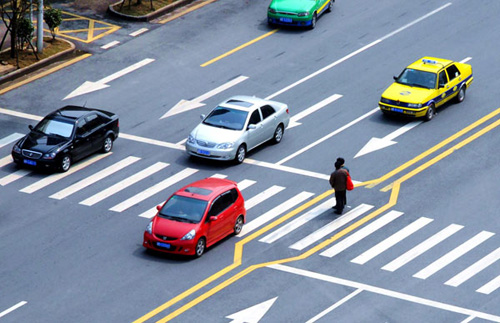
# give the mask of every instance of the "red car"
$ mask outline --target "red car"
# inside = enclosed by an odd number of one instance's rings
[[[143,246],[149,249],[170,253],[189,255],[199,257],[204,253],[205,249],[232,233],[237,234],[241,232],[246,216],[246,210],[244,206],[244,200],[235,182],[229,180],[216,178],[207,178],[188,185],[177,191],[162,205],[157,206],[158,212],[148,225],[144,234]]]

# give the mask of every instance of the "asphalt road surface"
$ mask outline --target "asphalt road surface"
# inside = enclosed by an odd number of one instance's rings
[[[500,321],[500,231],[499,212],[500,144],[499,53],[500,47],[500,1],[380,1],[376,2],[336,0],[332,12],[322,15],[314,30],[271,28],[266,24],[267,1],[241,1],[219,0],[164,24],[156,24],[134,37],[127,36],[140,28],[130,23],[122,24],[120,43],[103,50],[101,44],[114,41],[114,33],[100,39],[90,57],[0,95],[0,322],[475,322]],[[184,184],[217,174],[239,183],[249,211],[243,234],[226,238],[197,259],[145,252],[141,237],[155,206]],[[67,103],[111,110],[119,115],[121,134],[110,155],[95,155],[73,166],[74,170],[62,176],[15,168],[9,157],[13,142],[41,117]],[[249,153],[244,164],[238,165],[187,158],[182,143],[204,114],[230,95],[252,95],[288,103],[293,121],[280,145],[266,145]],[[474,80],[464,102],[447,104],[431,122],[384,117],[376,106],[381,94],[404,67],[425,55],[467,62],[473,66]],[[358,187],[348,194],[348,207],[341,217],[331,212],[334,196],[327,182],[336,157],[343,156]],[[136,162],[98,181],[89,181],[94,174],[132,156]],[[131,176],[159,162],[164,167],[140,181],[124,186]],[[176,174],[181,178],[159,192],[147,194],[149,188]],[[98,199],[96,195],[119,183],[122,189]],[[370,144],[374,138],[394,141],[386,147]]]

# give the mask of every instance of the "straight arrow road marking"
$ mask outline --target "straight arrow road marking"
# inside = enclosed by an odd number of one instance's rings
[[[382,138],[378,138],[374,137],[370,139],[368,143],[353,157],[355,158],[367,154],[371,152],[385,148],[392,145],[398,143],[392,140],[396,138],[417,126],[424,121],[414,121],[407,124],[393,132]]]
[[[336,94],[333,95],[310,107],[304,110],[290,118],[290,122],[288,127],[286,128],[290,129],[296,126],[301,125],[298,121],[307,116],[326,106],[331,103],[342,97],[342,95]]]
[[[250,307],[233,314],[227,316],[225,317],[233,320],[229,323],[258,323],[267,312],[272,306],[278,297],[276,297],[266,301]]]
[[[205,105],[205,104],[201,102],[219,93],[248,79],[248,77],[244,76],[240,76],[208,92],[192,100],[186,100],[182,99],[172,108],[159,119],[162,119],[168,117],[190,110],[201,107]]]
[[[131,72],[144,66],[156,60],[149,58],[143,60],[128,67],[121,70],[102,79],[95,82],[85,81],[83,84],[73,91],[62,100],[64,100],[95,91],[103,89],[109,87],[108,83]]]

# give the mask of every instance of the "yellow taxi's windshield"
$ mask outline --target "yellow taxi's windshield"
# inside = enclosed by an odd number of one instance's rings
[[[437,77],[435,73],[422,71],[414,69],[407,68],[396,78],[396,82],[402,84],[414,87],[419,87],[431,89],[436,89],[436,83]]]

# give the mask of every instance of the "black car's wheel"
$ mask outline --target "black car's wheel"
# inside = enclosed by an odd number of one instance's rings
[[[246,148],[244,144],[242,144],[238,147],[234,161],[237,164],[241,164],[244,160],[246,156]]]
[[[464,101],[466,94],[466,90],[465,86],[462,86],[459,91],[456,97],[456,100],[458,103],[462,103],[460,102]]]
[[[311,21],[310,29],[314,29],[316,25],[317,19],[317,15],[318,14],[314,13]]]
[[[276,144],[280,143],[283,137],[284,133],[284,128],[282,124],[279,124],[275,130],[274,135],[272,141]]]
[[[330,0],[329,5],[327,11],[327,12],[331,12],[332,10],[332,8],[334,0]]]
[[[205,251],[206,247],[206,242],[204,237],[201,237],[198,241],[196,245],[195,254],[196,257],[201,257]]]
[[[64,155],[61,160],[60,163],[60,167],[59,167],[62,172],[66,172],[70,169],[71,165],[71,157],[68,155]]]
[[[241,214],[236,220],[235,222],[234,229],[234,234],[237,235],[241,232],[244,224],[243,217]]]
[[[108,153],[112,150],[113,144],[113,140],[111,136],[109,134],[104,140],[103,144],[102,149],[101,149],[103,153]]]
[[[435,105],[433,104],[431,104],[428,109],[425,116],[425,121],[429,121],[434,117],[435,113]]]

